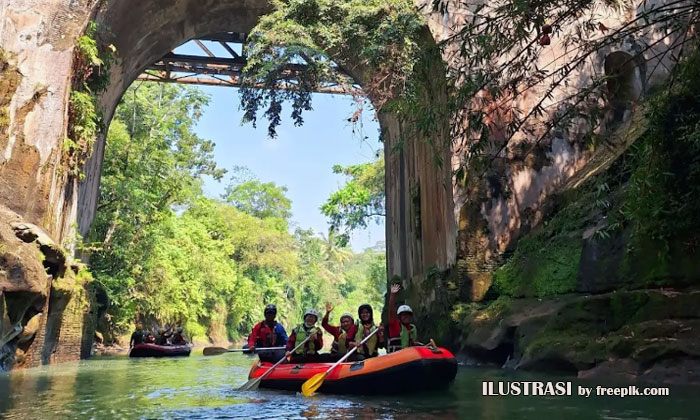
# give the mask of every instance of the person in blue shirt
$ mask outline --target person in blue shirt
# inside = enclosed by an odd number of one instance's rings
[[[254,326],[248,339],[248,349],[251,353],[255,352],[256,348],[273,347],[282,347],[286,346],[288,338],[287,334],[283,326],[275,321],[277,310],[275,305],[271,304],[266,306],[264,312],[265,320],[260,322]],[[285,355],[284,349],[277,351],[265,351],[258,354],[261,361],[275,363]]]

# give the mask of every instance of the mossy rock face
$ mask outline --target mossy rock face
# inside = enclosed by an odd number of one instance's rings
[[[554,299],[500,299],[489,304],[464,304],[456,306],[454,317],[462,332],[461,351],[472,359],[487,363],[503,364],[507,360],[517,360],[517,368],[575,374],[592,369],[606,361],[628,359],[636,375],[642,375],[645,370],[664,360],[700,357],[700,293],[700,289],[677,291],[655,289],[651,290],[624,291],[588,296],[570,294]]]
[[[598,293],[610,291],[629,285],[631,281],[631,276],[621,275],[620,270],[625,254],[627,244],[625,235],[621,232],[615,232],[609,239],[598,239],[592,235],[583,241],[579,270],[575,291],[583,293]]]

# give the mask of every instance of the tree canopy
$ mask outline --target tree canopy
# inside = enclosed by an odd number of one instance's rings
[[[264,183],[256,179],[252,179],[239,183],[232,182],[227,188],[223,197],[225,201],[243,212],[262,219],[269,217],[273,217],[286,220],[291,216],[291,202],[285,195],[287,188],[278,186],[273,182]]]
[[[268,130],[270,137],[275,137],[280,121],[284,102],[291,103],[291,117],[296,125],[303,125],[303,113],[312,109],[311,92],[323,85],[335,84],[347,86],[359,82],[378,112],[399,91],[406,89],[421,51],[419,40],[425,28],[423,19],[412,0],[272,0],[273,11],[262,17],[248,39],[247,64],[242,77],[241,107],[245,112],[243,120],[255,125],[260,113],[269,121]],[[349,75],[362,80],[354,80]]]
[[[328,217],[331,231],[336,233],[340,244],[348,244],[349,236],[352,231],[367,227],[372,220],[379,221],[385,216],[385,174],[384,159],[381,155],[376,161],[343,167],[339,165],[333,166],[333,173],[342,174],[348,177],[346,183],[338,190],[331,195],[321,208],[322,213]]]

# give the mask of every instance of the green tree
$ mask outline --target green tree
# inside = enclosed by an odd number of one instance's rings
[[[242,211],[253,216],[263,219],[273,217],[287,221],[291,216],[291,202],[286,196],[287,188],[283,186],[278,186],[273,182],[264,183],[256,179],[252,179],[240,183],[232,182],[227,188],[223,197],[225,201]]]
[[[331,195],[321,208],[322,213],[329,218],[331,232],[335,232],[335,237],[340,245],[348,244],[350,233],[354,230],[365,228],[372,219],[378,222],[385,217],[385,179],[384,158],[382,156],[373,162],[343,167],[336,165],[332,168],[335,174],[344,174],[349,178],[342,187]]]
[[[159,241],[159,224],[171,219],[173,206],[185,205],[201,194],[202,176],[209,175],[219,180],[225,172],[217,168],[213,158],[213,143],[197,136],[193,130],[209,98],[197,89],[168,85],[137,84],[127,90],[117,110],[108,134],[97,214],[89,239],[95,252],[91,255],[90,264],[95,276],[104,286],[112,302],[110,317],[119,328],[124,327],[140,310],[141,300],[133,294],[145,271],[144,260],[155,248]]]

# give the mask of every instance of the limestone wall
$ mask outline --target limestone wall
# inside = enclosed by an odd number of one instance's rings
[[[591,130],[584,125],[578,130],[559,131],[545,139],[530,154],[522,153],[523,145],[533,144],[537,137],[520,133],[514,137],[506,149],[493,155],[493,163],[486,173],[471,174],[464,183],[453,179],[454,210],[458,228],[458,265],[460,274],[470,289],[469,295],[476,300],[481,299],[490,285],[492,271],[502,263],[502,255],[515,247],[517,239],[540,223],[551,205],[551,197],[602,169],[627,148],[630,140],[626,135],[615,135],[611,126],[604,124],[595,132],[603,136],[611,136],[619,141],[593,148],[582,139]],[[672,47],[672,41],[653,44],[662,37],[652,29],[638,39],[628,37],[622,42],[601,49],[569,77],[578,84],[562,86],[541,104],[546,113],[532,123],[536,125],[552,117],[561,101],[594,76],[606,75],[617,56],[625,60],[643,52],[642,57],[634,63],[629,63],[630,102],[635,102],[666,79],[674,65],[670,54],[656,56]],[[441,1],[446,8],[441,12],[431,12],[433,1],[417,0],[418,5],[427,13],[429,26],[437,41],[449,40],[462,29],[469,16],[460,0]],[[626,24],[654,6],[670,2],[662,0],[642,0],[630,3],[620,9],[606,7],[602,1],[597,3],[583,19],[592,17],[612,31]],[[550,72],[572,59],[575,49],[567,47],[563,41],[565,35],[573,33],[573,28],[563,28],[552,35],[552,45],[542,48],[537,67]],[[451,156],[454,171],[464,166],[473,141],[454,137]],[[546,87],[542,84],[531,89],[511,105],[526,113],[542,98]],[[451,69],[461,65],[458,42],[448,42],[442,55]],[[503,139],[500,128],[511,121],[507,115],[493,116],[492,139],[496,144]],[[622,119],[628,120],[635,108],[632,104],[622,115]],[[509,51],[503,51],[502,60],[509,60]],[[600,103],[595,106],[605,107],[609,105]]]
[[[72,73],[73,51],[75,41],[87,22],[95,0],[55,0],[49,1],[25,0],[2,3],[0,7],[0,47],[10,65],[16,67],[19,76],[17,85],[13,89],[0,92],[4,97],[0,102],[8,100],[7,112],[9,123],[0,139],[0,203],[17,212],[28,221],[45,227],[52,234],[60,238],[69,234],[70,220],[75,218],[75,183],[68,183],[58,170],[60,160],[60,145],[65,135],[67,120],[67,101]]]

